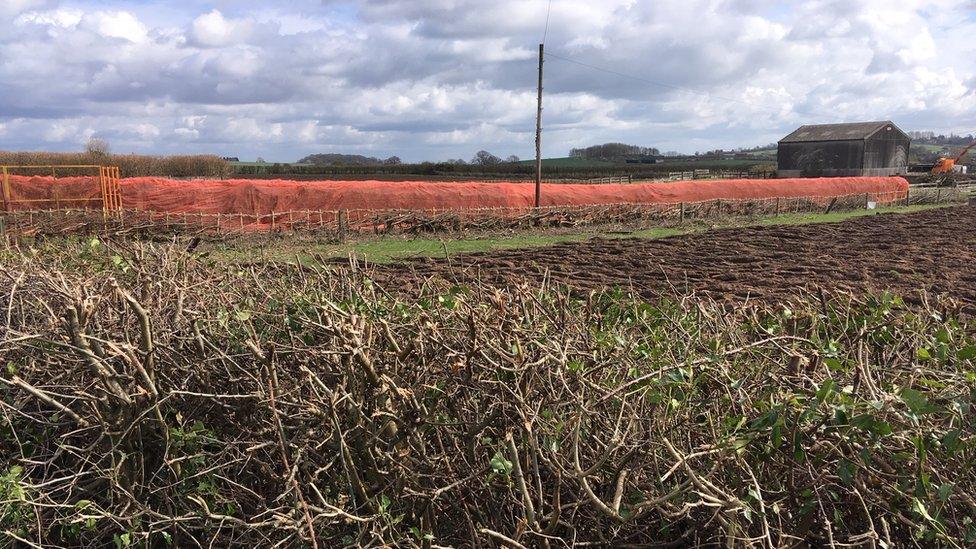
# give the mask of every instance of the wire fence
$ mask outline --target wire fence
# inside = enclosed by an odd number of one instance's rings
[[[507,208],[394,210],[308,210],[273,212],[264,214],[189,212],[163,212],[128,210],[107,216],[101,211],[79,210],[16,211],[0,213],[0,236],[34,236],[72,234],[111,234],[142,233],[147,235],[192,234],[232,235],[259,232],[315,232],[341,241],[350,236],[366,234],[395,234],[406,235],[511,230],[533,228],[565,228],[603,225],[654,226],[672,226],[690,222],[740,217],[752,218],[804,213],[825,213],[908,205],[960,203],[966,200],[966,192],[948,188],[859,194],[830,197],[782,197],[758,199],[720,199],[698,202],[640,204],[636,203],[620,204]]]

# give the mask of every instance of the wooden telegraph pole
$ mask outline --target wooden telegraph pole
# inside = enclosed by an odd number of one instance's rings
[[[539,44],[539,51],[538,78],[538,92],[536,134],[536,169],[535,192],[535,208],[541,207],[542,158],[541,160],[542,106],[543,76],[544,50],[544,44]]]

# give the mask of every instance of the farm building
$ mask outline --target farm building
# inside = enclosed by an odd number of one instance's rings
[[[861,176],[885,176],[906,174],[910,141],[910,137],[890,121],[815,125],[804,125],[778,142],[778,177]]]

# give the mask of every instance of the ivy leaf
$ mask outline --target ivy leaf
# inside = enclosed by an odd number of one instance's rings
[[[507,475],[511,473],[513,467],[513,463],[505,458],[505,457],[500,451],[495,454],[490,463],[491,469],[497,473]]]
[[[849,461],[845,459],[842,459],[839,464],[837,472],[838,476],[846,485],[851,485],[853,482],[854,476],[856,472],[856,467]]]
[[[937,408],[932,407],[923,393],[910,388],[906,388],[901,391],[900,396],[903,402],[908,406],[911,411],[917,415],[928,413],[933,411]]]
[[[968,346],[958,351],[957,356],[960,360],[971,360],[976,359],[976,345],[972,346]]]
[[[953,429],[945,433],[941,439],[941,443],[943,447],[950,455],[954,455],[960,446],[961,438],[961,431],[958,429]]]
[[[782,442],[782,426],[778,423],[773,426],[771,436],[771,441],[773,448],[777,449],[781,446]]]

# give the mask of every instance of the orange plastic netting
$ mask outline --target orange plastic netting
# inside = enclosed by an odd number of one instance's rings
[[[510,182],[443,182],[323,181],[302,182],[283,180],[173,180],[161,178],[130,178],[121,181],[123,208],[164,212],[238,213],[255,215],[304,210],[524,208],[534,205],[534,184]],[[542,190],[543,206],[564,206],[598,204],[699,202],[718,199],[755,199],[809,197],[830,197],[866,194],[884,202],[908,190],[908,181],[899,177],[706,180],[629,184],[544,184]],[[11,209],[43,209],[78,207],[77,203],[63,204],[65,198],[91,198],[90,207],[99,207],[99,184],[95,177],[69,177],[63,178],[10,176]],[[25,199],[45,202],[17,203]]]

